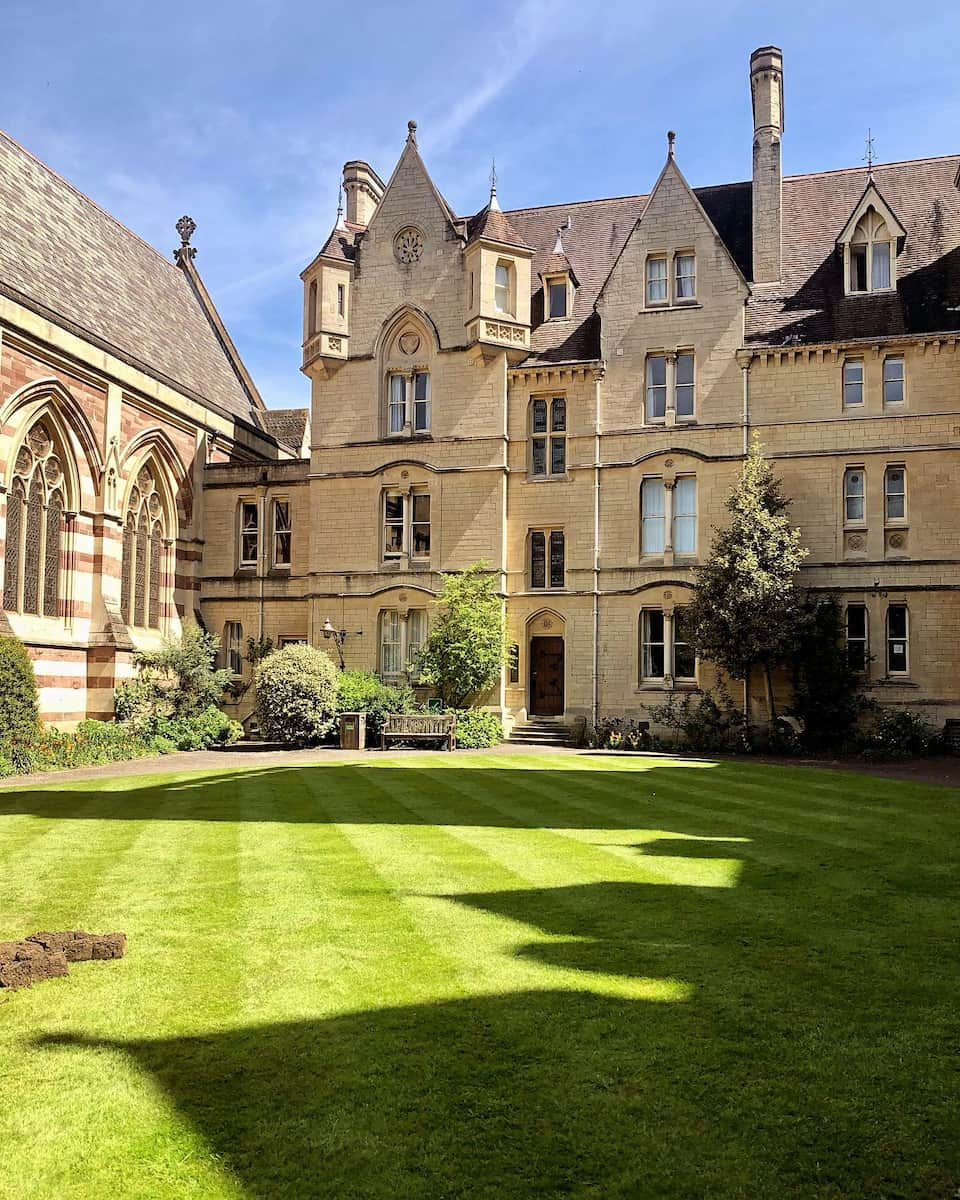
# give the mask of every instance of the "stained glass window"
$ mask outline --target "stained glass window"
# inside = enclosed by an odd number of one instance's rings
[[[3,604],[6,611],[16,611],[19,606],[19,593],[23,515],[25,502],[22,482],[17,480],[8,494],[7,502],[4,587]]]
[[[59,597],[60,561],[63,506],[61,494],[57,491],[52,495],[47,507],[45,547],[43,614],[49,617],[59,617]]]
[[[23,612],[40,615],[40,575],[42,550],[43,494],[43,484],[35,471],[28,494],[24,557]]]

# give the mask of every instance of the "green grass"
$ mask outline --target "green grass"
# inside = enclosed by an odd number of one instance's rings
[[[960,890],[960,794],[950,789],[805,769],[589,756],[412,756],[316,767],[139,777],[0,791],[0,938],[72,926],[128,932],[124,961],[75,965],[69,977],[0,998],[0,1197],[40,1200],[92,1198],[406,1200],[651,1197],[953,1200],[960,1185]]]

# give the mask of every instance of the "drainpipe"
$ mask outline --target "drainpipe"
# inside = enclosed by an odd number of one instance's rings
[[[742,376],[742,423],[743,427],[742,440],[742,451],[745,459],[749,448],[749,385],[750,357],[741,362]],[[743,681],[743,714],[745,726],[749,726],[749,676]]]
[[[601,382],[603,373],[602,368],[594,372],[595,396],[594,464],[593,591],[592,696],[592,728],[596,728],[599,717],[599,610],[600,588],[599,546],[600,524],[600,457],[601,451],[600,426]]]

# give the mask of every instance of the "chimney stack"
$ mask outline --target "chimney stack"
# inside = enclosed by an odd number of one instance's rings
[[[373,169],[366,162],[352,159],[343,166],[343,187],[346,194],[346,219],[349,223],[364,226],[368,225],[385,189],[385,185]]]
[[[757,284],[779,281],[781,273],[782,183],[781,154],[781,140],[783,129],[783,67],[781,49],[767,45],[754,51],[750,59],[750,74],[754,125],[753,144],[752,216],[753,238],[753,279]]]

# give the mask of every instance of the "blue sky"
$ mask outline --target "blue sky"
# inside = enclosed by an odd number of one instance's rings
[[[747,58],[756,45],[778,43],[785,55],[785,171],[793,173],[859,164],[870,125],[881,162],[960,151],[960,90],[955,82],[960,10],[955,4],[921,5],[922,20],[912,25],[910,7],[883,0],[871,4],[677,0],[656,6],[633,0],[509,0],[336,4],[316,0],[169,0],[49,0],[7,7],[0,125],[165,254],[178,242],[172,226],[184,211],[197,220],[198,266],[269,406],[306,405],[309,385],[298,370],[301,335],[301,269],[314,256],[334,222],[339,172],[345,159],[365,158],[387,179],[402,148],[408,117],[418,120],[421,150],[437,184],[458,213],[475,212],[486,200],[491,157],[496,156],[501,204],[511,207],[647,191],[663,164],[667,128],[678,130],[677,160],[693,186],[749,178],[752,147]]]

